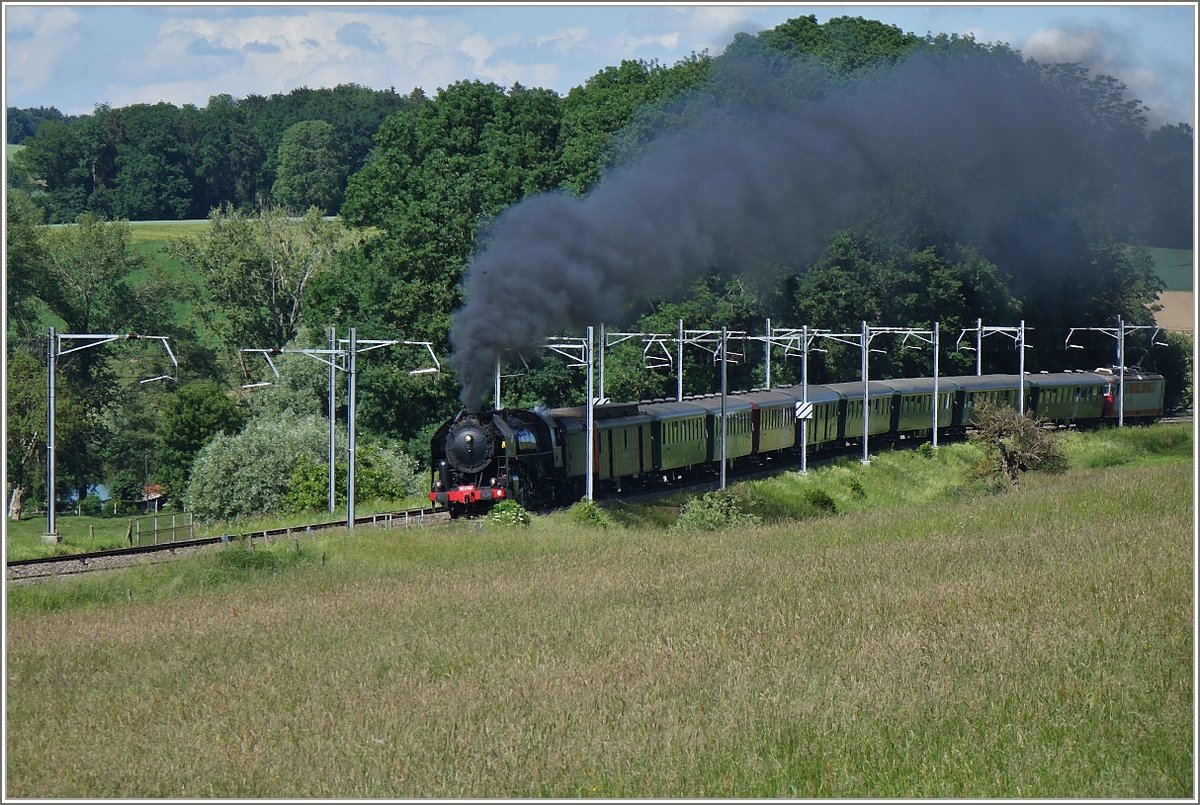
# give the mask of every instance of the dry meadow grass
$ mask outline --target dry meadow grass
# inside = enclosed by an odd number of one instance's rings
[[[271,797],[275,798],[480,797],[1186,797],[1193,794],[1193,522],[1190,462],[1176,461],[1029,480],[1021,493],[708,534],[586,529],[559,518],[539,518],[532,529],[362,533],[305,548],[310,560],[255,579],[172,596],[41,612],[9,613],[7,641],[7,795],[15,797]]]

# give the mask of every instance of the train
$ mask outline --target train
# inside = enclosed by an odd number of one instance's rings
[[[816,457],[862,444],[865,429],[869,447],[929,439],[936,424],[939,436],[962,437],[972,424],[979,403],[1018,407],[1023,386],[1017,373],[938,377],[936,388],[932,377],[843,383],[776,386],[725,395],[725,457],[728,466],[797,460],[801,448]],[[528,510],[567,505],[584,497],[587,469],[586,408],[571,407],[459,412],[436,431],[431,440],[431,501],[456,517],[481,515],[502,500],[514,500]],[[721,458],[721,394],[707,394],[682,398],[593,405],[593,485],[599,494],[698,480],[719,471]],[[1117,367],[1024,375],[1025,410],[1051,424],[1084,428],[1115,424],[1119,417],[1132,424],[1150,423],[1163,416],[1164,376],[1126,367],[1122,395]]]

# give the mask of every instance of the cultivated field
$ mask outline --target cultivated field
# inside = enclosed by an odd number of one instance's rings
[[[1155,262],[1155,269],[1166,289],[1161,295],[1159,301],[1163,309],[1154,315],[1156,324],[1170,331],[1193,332],[1196,312],[1196,302],[1194,292],[1194,280],[1195,270],[1192,250],[1151,248],[1150,253]]]
[[[1155,324],[1171,331],[1189,332],[1193,331],[1197,309],[1194,291],[1164,291],[1160,296],[1160,303],[1163,309],[1155,314]]]
[[[356,531],[354,536],[283,545],[268,553],[229,549],[211,557],[8,591],[7,795],[14,797],[275,797],[279,798],[506,797],[1186,798],[1193,795],[1193,467],[1190,455],[1119,466],[1121,433],[1076,448],[1075,469],[1062,476],[1029,476],[1020,493],[990,496],[950,489],[934,505],[902,503],[812,520],[715,533],[583,527],[562,516],[536,518],[530,530],[475,525],[417,533]]]

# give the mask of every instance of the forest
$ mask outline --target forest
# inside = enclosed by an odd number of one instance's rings
[[[327,373],[304,355],[278,355],[278,378],[247,348],[322,347],[329,336],[428,341],[443,361],[439,375],[411,374],[420,351],[381,348],[358,367],[358,497],[384,497],[417,488],[430,433],[459,407],[468,337],[493,359],[503,344],[528,348],[506,354],[506,405],[577,404],[583,392],[579,372],[518,334],[569,335],[585,324],[660,333],[725,326],[759,335],[768,316],[778,325],[857,330],[859,323],[939,327],[952,337],[976,322],[1029,325],[1028,371],[1092,368],[1112,362],[1112,342],[1099,339],[1070,354],[1062,342],[1069,327],[1151,322],[1160,289],[1147,247],[1192,249],[1193,130],[1185,123],[1150,128],[1144,106],[1120,82],[1073,64],[1040,64],[1007,47],[946,35],[917,36],[865,18],[797,18],[757,35],[738,34],[718,58],[702,52],[672,65],[629,60],[606,68],[563,96],[547,89],[461,81],[427,94],[346,85],[266,97],[215,95],[204,108],[141,104],[69,118],[52,109],[7,109],[13,156],[7,190],[7,479],[32,501],[45,501],[47,327],[73,333],[138,333],[168,336],[179,367],[175,383],[142,383],[164,360],[154,343],[131,341],[65,355],[57,367],[57,460],[60,501],[83,497],[99,482],[128,504],[151,482],[163,486],[172,502],[215,518],[324,507]],[[606,355],[606,397],[639,400],[672,393],[675,375],[644,368],[640,346],[626,342]],[[1166,347],[1141,347],[1139,365],[1166,374],[1174,403],[1189,398],[1191,342],[1172,334]],[[198,220],[208,223],[148,254],[135,244],[131,222]],[[873,378],[930,372],[929,353],[893,350],[872,360]],[[857,378],[858,355],[834,348],[810,365],[811,383]],[[716,369],[699,350],[684,360],[687,393],[712,391]],[[762,381],[761,347],[730,371],[730,388],[750,388]],[[996,346],[985,355],[984,371],[1016,372],[1012,350]],[[941,373],[973,372],[975,356],[955,351],[942,356]],[[775,383],[798,380],[797,363],[780,361],[772,369]],[[332,414],[344,424],[347,402],[343,377]]]

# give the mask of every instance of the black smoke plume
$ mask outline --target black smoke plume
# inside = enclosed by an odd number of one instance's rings
[[[796,94],[772,83],[780,72],[738,65],[740,80],[754,82],[755,109],[713,96],[707,113],[691,98],[687,124],[652,141],[636,164],[611,171],[583,198],[555,192],[528,198],[498,216],[464,280],[465,304],[455,313],[450,337],[464,405],[477,408],[489,395],[497,354],[601,322],[615,323],[632,302],[679,292],[709,269],[744,273],[782,256],[794,266],[816,257],[830,233],[864,218],[882,192],[902,180],[915,181],[943,210],[953,210],[957,240],[1016,251],[1044,210],[1053,210],[1090,188],[1105,189],[1111,167],[1121,161],[1103,127],[1089,124],[1080,105],[1042,79],[1017,57],[922,55],[835,89],[816,101],[781,101]]]

